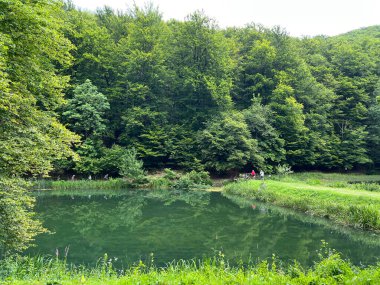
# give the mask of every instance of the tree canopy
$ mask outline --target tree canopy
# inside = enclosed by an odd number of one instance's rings
[[[279,26],[271,29],[252,24],[242,28],[221,29],[213,19],[198,11],[191,14],[183,21],[164,21],[158,9],[151,4],[142,8],[135,6],[124,12],[105,7],[93,13],[76,9],[73,3],[47,0],[31,2],[13,1],[1,2],[0,51],[1,95],[0,102],[0,169],[3,174],[29,175],[48,174],[51,170],[76,172],[85,174],[118,173],[114,163],[105,163],[114,150],[134,148],[147,168],[173,167],[191,169],[206,169],[219,173],[255,165],[268,170],[283,162],[300,169],[347,169],[379,166],[378,146],[378,111],[380,51],[379,25],[334,37],[292,38]],[[78,134],[83,144],[78,144]]]

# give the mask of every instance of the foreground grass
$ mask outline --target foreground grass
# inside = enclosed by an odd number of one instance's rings
[[[294,181],[290,182],[286,181],[259,181],[249,180],[229,184],[224,187],[223,191],[228,194],[237,195],[248,198],[252,198],[280,206],[286,207],[312,215],[328,218],[338,223],[368,230],[380,231],[380,193],[361,190],[355,190],[344,188],[337,188],[320,185],[309,185],[304,182]]]
[[[83,267],[67,266],[63,261],[38,258],[19,258],[2,261],[0,265],[0,283],[6,285],[10,284],[19,285],[33,284],[37,285],[54,284],[70,285],[83,284],[94,285],[107,284],[111,285],[140,284],[260,284],[380,284],[380,265],[364,268],[359,268],[342,259],[338,253],[330,251],[312,267],[305,269],[296,263],[288,266],[282,266],[278,260],[265,261],[255,265],[251,265],[232,267],[224,260],[222,255],[216,258],[202,262],[190,261],[182,261],[170,263],[166,268],[159,268],[152,266],[147,266],[141,262],[126,270],[117,272],[107,259],[99,264],[96,268],[90,269]]]

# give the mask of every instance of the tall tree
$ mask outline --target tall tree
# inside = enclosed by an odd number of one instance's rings
[[[267,171],[272,169],[272,167],[284,162],[286,153],[284,148],[285,140],[280,137],[280,133],[274,128],[273,123],[274,123],[273,112],[268,105],[266,106],[262,104],[260,98],[256,96],[252,101],[251,107],[244,110],[243,112],[245,120],[252,137],[258,141],[258,152],[263,157],[264,161],[262,168]]]
[[[232,85],[231,73],[234,69],[235,63],[232,56],[234,49],[232,42],[222,36],[224,35],[217,28],[213,20],[209,18],[199,11],[189,15],[185,22],[180,22],[172,21],[169,25],[171,32],[169,44],[169,48],[171,52],[168,60],[170,69],[175,72],[175,88],[172,99],[174,108],[172,114],[175,121],[179,121],[189,125],[198,130],[206,120],[219,112],[227,110],[232,107],[232,103],[230,92]]]
[[[56,65],[67,66],[71,59],[69,52],[73,45],[62,35],[61,5],[58,1],[46,1],[28,2],[13,0],[0,3],[1,18],[0,33],[0,68],[2,73],[0,105],[0,172],[7,174],[47,174],[52,168],[52,161],[73,154],[70,148],[72,142],[77,141],[76,137],[59,123],[53,111],[63,103],[63,95],[62,91],[66,86],[68,78],[57,74]]]
[[[62,34],[61,2],[52,0],[28,1],[11,0],[0,2],[0,114],[0,176],[7,176],[12,175],[19,176],[27,174],[38,175],[47,175],[52,168],[52,162],[60,158],[72,156],[71,144],[77,141],[78,137],[66,129],[57,119],[55,111],[64,102],[62,90],[67,86],[68,78],[57,73],[57,66],[69,66],[71,58],[69,52],[73,45]],[[0,248],[8,250],[22,250],[31,242],[36,234],[43,231],[40,223],[35,220],[31,210],[34,204],[34,199],[29,196],[26,190],[26,184],[19,180],[0,178]]]
[[[207,169],[211,170],[215,170],[219,172],[225,172],[229,170],[237,170],[250,163],[256,166],[263,166],[263,158],[259,153],[256,139],[252,139],[246,123],[242,114],[236,113],[223,113],[223,114],[214,118],[213,120],[209,121],[205,129],[199,132],[198,141],[202,159]]]
[[[107,98],[102,93],[98,92],[97,87],[92,84],[90,80],[86,80],[83,84],[77,86],[73,92],[74,94],[72,99],[69,99],[64,111],[62,115],[64,119],[68,124],[71,130],[83,136],[84,139],[91,137],[101,137],[106,128],[105,114],[110,108]]]

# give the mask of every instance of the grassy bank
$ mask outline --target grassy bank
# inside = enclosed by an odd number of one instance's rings
[[[198,172],[192,171],[185,173],[174,171],[169,169],[165,169],[162,171],[151,175],[147,175],[137,181],[130,179],[119,178],[106,180],[38,180],[33,182],[34,189],[39,190],[94,190],[99,189],[108,190],[106,189],[115,190],[137,188],[142,189],[189,190],[200,189],[206,190],[213,184],[208,173],[203,171]]]
[[[264,181],[247,180],[230,184],[224,187],[223,191],[228,194],[238,195],[243,197],[256,199],[260,201],[268,202],[276,205],[286,207],[312,215],[328,218],[340,224],[348,225],[368,230],[380,231],[380,193],[363,190],[356,190],[345,188],[337,188],[320,185],[312,185],[297,181]]]
[[[117,190],[131,188],[131,184],[127,181],[120,178],[121,179],[98,180],[56,180],[58,181],[51,180],[39,180],[33,183],[35,189],[44,190],[70,190],[74,189],[79,190],[85,190],[104,189]]]
[[[248,199],[244,197],[236,195],[232,195],[222,192],[223,197],[224,196],[237,205],[241,208],[248,208],[254,206],[264,212],[269,212],[272,214],[277,214],[279,217],[279,219],[294,219],[305,224],[313,225],[317,225],[329,230],[329,231],[333,231],[345,236],[347,239],[370,246],[380,246],[380,235],[372,232],[371,233],[350,227],[343,227],[337,223],[333,223],[326,219],[304,214],[298,211],[288,208],[277,206],[262,202],[258,202],[257,200],[253,199]]]
[[[380,265],[364,268],[355,267],[348,262],[341,259],[339,254],[325,250],[321,250],[321,259],[313,267],[305,269],[296,263],[286,266],[274,258],[269,261],[264,261],[258,264],[232,267],[223,258],[222,254],[215,258],[205,261],[183,261],[173,262],[164,268],[158,268],[153,265],[148,266],[141,262],[126,270],[120,271],[114,270],[110,261],[106,259],[100,262],[96,268],[89,269],[82,266],[78,267],[70,266],[61,261],[38,258],[19,258],[0,262],[0,283],[6,285],[20,285],[33,284],[37,285],[54,284],[68,285],[81,284],[95,285],[106,284],[110,285],[143,284],[275,284],[380,284]]]

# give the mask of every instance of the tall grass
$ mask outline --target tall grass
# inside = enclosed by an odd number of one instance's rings
[[[39,190],[43,189],[50,190],[70,190],[74,189],[79,190],[105,189],[112,189],[112,190],[133,188],[131,184],[127,181],[120,178],[121,179],[97,180],[59,180],[55,181],[51,180],[41,180],[34,182],[34,189],[39,189]]]
[[[131,267],[124,270],[115,270],[111,261],[105,256],[95,268],[75,267],[57,259],[19,257],[5,260],[0,262],[0,283],[5,285],[44,284],[91,284],[95,285],[106,284],[112,285],[131,284],[253,284],[380,284],[380,265],[364,268],[355,267],[349,262],[342,259],[338,253],[323,248],[320,252],[320,259],[311,267],[305,269],[297,263],[285,265],[275,258],[255,264],[243,265],[232,267],[220,252],[217,257],[201,261],[193,260],[186,261],[182,260],[169,263],[166,267],[158,268],[153,263],[145,264],[141,261]]]
[[[380,193],[376,193],[363,191],[354,191],[349,189],[333,188],[322,186],[315,186],[299,183],[291,183],[279,181],[244,181],[230,184],[224,187],[224,191],[228,194],[239,195],[244,197],[257,199],[257,200],[271,203],[280,206],[286,207],[312,215],[328,218],[338,223],[348,225],[367,230],[380,231]]]
[[[104,180],[60,180],[56,181],[52,180],[40,180],[34,181],[34,189],[41,190],[83,190],[106,189],[118,190],[123,189],[134,188],[157,189],[193,190],[194,189],[207,189],[213,184],[208,173],[203,171],[198,172],[192,171],[184,174],[167,169],[164,169],[164,176],[147,176],[143,183],[137,184],[123,178]]]
[[[363,182],[359,183],[356,183],[347,185],[348,188],[350,188],[358,190],[363,190],[376,192],[380,192],[380,184],[374,183],[368,183]]]

